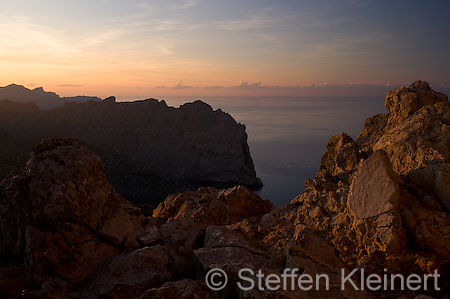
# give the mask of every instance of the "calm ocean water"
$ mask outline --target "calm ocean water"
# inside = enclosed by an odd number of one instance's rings
[[[318,169],[321,157],[325,149],[327,140],[334,135],[345,132],[355,139],[363,127],[364,121],[367,117],[380,113],[385,113],[384,97],[350,98],[228,98],[201,98],[215,109],[219,108],[233,116],[237,121],[246,125],[250,150],[255,165],[257,176],[261,178],[264,184],[264,188],[258,192],[263,198],[271,200],[275,206],[287,205],[291,199],[303,192],[305,179],[313,178]],[[165,100],[168,105],[177,107],[181,104],[193,99],[170,98]]]

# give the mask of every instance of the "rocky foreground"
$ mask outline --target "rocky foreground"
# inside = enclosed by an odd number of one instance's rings
[[[414,298],[445,297],[450,291],[450,106],[446,96],[430,89],[427,83],[418,81],[407,88],[397,88],[386,95],[386,103],[389,113],[369,118],[357,141],[342,133],[329,139],[317,176],[306,182],[306,191],[284,208],[275,208],[243,186],[222,190],[207,188],[170,195],[148,217],[118,194],[108,181],[99,156],[75,139],[53,139],[44,141],[34,148],[24,170],[3,180],[0,187],[0,253],[2,257],[0,272],[0,296],[33,298]],[[369,274],[439,274],[440,291],[430,288],[411,291],[397,289],[386,291],[357,290],[353,287],[341,288],[341,271],[362,268]],[[318,290],[242,290],[236,287],[238,272],[243,267],[266,274],[281,274],[287,268],[298,268],[304,275],[328,274],[330,290],[320,281]],[[205,274],[212,268],[221,268],[229,275],[228,285],[221,291],[211,291],[204,282]],[[357,278],[354,286],[362,288]]]
[[[85,141],[88,147],[98,153],[103,161],[108,179],[115,189],[128,200],[151,212],[168,194],[197,188],[203,186],[230,187],[238,184],[253,187],[261,187],[262,183],[257,177],[249,149],[244,125],[238,123],[228,114],[219,110],[213,110],[211,106],[200,101],[185,104],[178,108],[168,107],[165,102],[152,99],[132,102],[116,102],[115,98],[77,103],[61,99],[54,94],[35,90],[31,91],[20,86],[11,86],[0,89],[0,180],[13,170],[20,170],[27,160],[31,148],[43,139],[65,137],[77,138]],[[42,110],[38,107],[51,100],[61,104],[49,110]]]

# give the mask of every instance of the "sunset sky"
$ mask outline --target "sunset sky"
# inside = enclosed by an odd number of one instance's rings
[[[0,8],[0,86],[16,83],[32,88],[40,86],[65,96],[84,94],[103,96],[113,94],[123,98],[180,95],[256,95],[265,94],[294,95],[325,90],[332,92],[406,84],[418,79],[427,80],[434,86],[450,86],[450,38],[450,0],[421,1],[345,0],[340,1],[300,0],[155,0],[80,0],[76,1],[56,0],[25,1],[21,0],[2,0]]]

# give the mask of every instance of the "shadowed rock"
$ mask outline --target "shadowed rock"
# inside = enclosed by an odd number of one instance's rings
[[[191,270],[195,269],[193,252],[201,246],[208,226],[216,224],[232,224],[247,218],[257,221],[264,214],[272,209],[272,204],[262,199],[243,186],[225,190],[206,188],[169,197],[154,214],[158,218],[144,217],[141,210],[122,198],[109,184],[99,156],[85,147],[82,141],[75,139],[51,139],[43,141],[34,148],[24,170],[3,180],[0,190],[0,256],[9,267],[0,268],[0,275],[14,275],[18,278],[7,280],[4,289],[0,283],[0,295],[22,292],[28,296],[38,296],[55,298],[99,296],[113,298],[137,298],[149,289],[163,287],[162,285],[172,279],[193,278]],[[15,260],[24,264],[16,270],[11,263]],[[192,291],[205,292],[204,288],[200,287]],[[220,211],[224,217],[218,217]]]
[[[169,194],[205,186],[230,187],[236,185],[244,185],[257,188],[263,185],[257,177],[247,142],[247,136],[244,125],[237,123],[230,115],[218,110],[214,111],[209,105],[200,101],[183,105],[179,108],[168,107],[164,101],[150,100],[118,103],[111,97],[102,102],[72,103],[47,111],[40,111],[33,102],[22,104],[0,99],[0,178],[4,177],[12,170],[19,170],[26,161],[31,148],[45,138],[74,137],[84,140],[89,147],[100,154],[109,179],[118,192],[134,203],[146,208],[147,213]]]
[[[144,217],[141,211],[120,197],[108,183],[100,158],[94,153],[84,147],[82,141],[67,139],[54,139],[43,142],[34,148],[26,167],[23,172],[4,180],[1,185],[0,240],[1,254],[25,260],[25,265],[37,279],[50,273],[69,280],[73,283],[82,282],[88,277],[107,259],[125,249],[139,246],[138,236],[143,234]]]

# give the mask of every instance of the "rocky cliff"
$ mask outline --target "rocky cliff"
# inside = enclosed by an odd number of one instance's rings
[[[431,90],[426,82],[415,82],[410,87],[395,89],[385,97],[389,113],[368,119],[357,141],[344,133],[330,138],[317,175],[306,183],[306,190],[285,207],[276,209],[243,186],[224,190],[203,188],[169,196],[147,217],[119,196],[108,183],[99,157],[77,140],[60,139],[44,141],[34,149],[24,170],[4,180],[0,187],[0,251],[3,261],[0,271],[0,295],[13,297],[20,293],[26,298],[214,298],[428,298],[443,298],[450,293],[450,218],[448,202],[450,137],[450,105],[446,96]],[[440,291],[429,289],[382,291],[356,290],[352,287],[341,289],[340,271],[361,268],[368,274],[440,274]],[[239,270],[245,267],[269,275],[282,273],[287,268],[298,268],[303,275],[327,274],[330,282],[328,291],[319,280],[319,290],[241,290],[236,287]],[[204,282],[206,273],[212,268],[222,268],[228,275],[228,284],[222,291],[211,291]],[[355,286],[360,288],[362,284],[356,279]]]
[[[254,187],[261,187],[261,181],[257,178],[250,154],[244,125],[237,123],[230,115],[218,110],[214,111],[210,106],[200,101],[186,104],[178,108],[168,107],[164,101],[148,100],[135,102],[119,103],[113,97],[100,102],[68,103],[61,107],[45,111],[40,110],[34,103],[18,103],[6,100],[0,101],[0,179],[13,170],[19,170],[26,161],[31,148],[43,139],[53,137],[75,137],[84,140],[90,148],[99,153],[103,161],[109,179],[117,191],[133,202],[143,206],[155,207],[167,194],[189,189],[193,186],[230,186],[239,184]]]
[[[392,90],[386,95],[385,104],[390,113],[375,116],[366,120],[364,129],[355,141],[343,134],[331,138],[322,159],[320,170],[314,179],[306,182],[306,191],[291,202],[291,210],[287,214],[295,215],[297,224],[293,229],[297,234],[309,228],[319,231],[336,250],[338,257],[348,265],[365,267],[371,271],[380,273],[385,268],[392,272],[409,273],[430,273],[437,269],[444,277],[442,285],[449,291],[450,231],[448,165],[450,156],[450,105],[446,95],[433,91],[426,82],[417,81],[407,88],[403,87]]]

